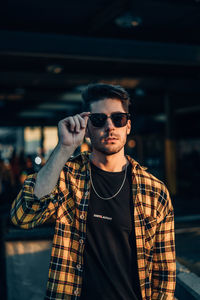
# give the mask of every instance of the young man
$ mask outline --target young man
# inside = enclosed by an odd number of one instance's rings
[[[45,222],[50,216],[55,215],[56,220],[46,297],[45,299],[57,300],[61,299],[102,300],[137,300],[174,299],[175,279],[175,253],[173,208],[168,191],[164,184],[146,171],[132,158],[124,153],[124,146],[131,129],[131,123],[128,111],[130,101],[127,93],[122,87],[102,84],[94,84],[88,86],[82,95],[90,112],[84,112],[61,120],[58,125],[59,142],[45,166],[36,174],[30,175],[25,182],[22,190],[12,205],[11,215],[13,223],[27,229],[32,228]],[[85,135],[91,139],[92,151],[82,153],[75,157],[71,157],[76,148],[81,144]]]

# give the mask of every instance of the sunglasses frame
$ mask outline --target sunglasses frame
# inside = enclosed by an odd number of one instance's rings
[[[89,116],[90,121],[91,121],[92,125],[93,126],[97,128],[101,128],[104,127],[106,122],[108,118],[111,118],[112,121],[115,127],[120,128],[126,126],[127,123],[130,118],[130,113],[118,112],[114,112],[109,116],[105,115],[107,114],[101,113],[91,113]],[[112,118],[112,116],[115,115],[118,114],[126,115],[127,118],[126,123],[124,126],[116,126]],[[97,126],[93,125],[93,123],[92,122],[90,118],[93,115],[102,115],[106,116],[106,118],[104,124],[101,126]]]

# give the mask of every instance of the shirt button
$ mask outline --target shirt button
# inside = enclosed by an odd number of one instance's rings
[[[77,296],[79,295],[79,290],[77,288],[74,292],[74,295]]]
[[[76,266],[79,271],[81,269],[81,265],[79,264]]]
[[[79,241],[80,244],[83,244],[84,242],[83,238],[82,240],[81,238]]]
[[[85,217],[84,214],[81,214],[80,217],[80,219],[84,220]]]

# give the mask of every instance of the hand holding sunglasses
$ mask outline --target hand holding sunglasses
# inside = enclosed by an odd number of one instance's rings
[[[74,147],[74,150],[82,143],[87,125],[88,117],[90,113],[91,112],[82,112],[82,113],[74,115],[75,116],[70,116],[62,120],[58,123],[58,128],[59,144],[70,147]]]
[[[91,113],[89,116],[89,118],[93,126],[99,128],[104,127],[106,123],[107,119],[107,118],[111,118],[112,121],[115,127],[122,127],[126,126],[128,119],[130,119],[130,114],[128,113],[115,112],[117,113],[113,113],[109,116],[103,113]]]

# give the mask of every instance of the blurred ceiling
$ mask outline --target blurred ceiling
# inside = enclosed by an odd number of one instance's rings
[[[61,118],[81,112],[82,108],[81,91],[89,82],[103,82],[123,85],[129,92],[133,101],[132,109],[136,133],[163,132],[166,119],[165,110],[166,98],[174,108],[176,137],[199,137],[200,123],[200,0],[117,0],[113,1],[103,0],[82,0],[33,1],[11,0],[0,5],[0,126],[55,125]]]

